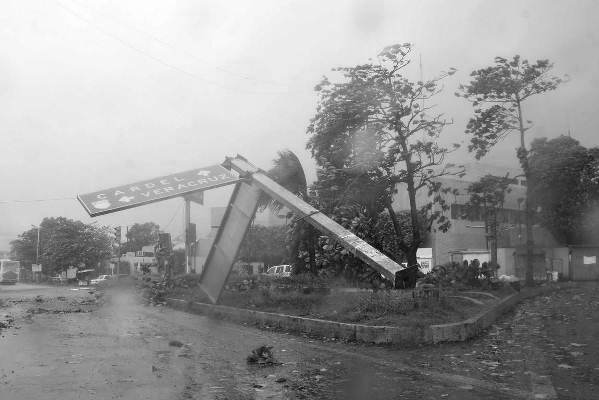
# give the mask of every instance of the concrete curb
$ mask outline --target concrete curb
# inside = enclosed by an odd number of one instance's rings
[[[515,293],[503,299],[497,304],[473,317],[463,321],[452,323],[432,325],[430,327],[433,343],[463,341],[476,336],[491,325],[497,318],[517,304],[522,298],[521,293]]]
[[[379,344],[402,343],[422,343],[424,338],[428,336],[430,342],[430,334],[425,334],[425,330],[415,330],[403,327],[387,326],[374,326],[346,323],[274,313],[243,309],[227,306],[195,302],[187,302],[180,299],[166,298],[167,305],[173,308],[241,323],[246,323],[260,327],[276,328],[295,333],[305,333],[316,336],[354,341],[358,341]]]
[[[490,308],[467,320],[452,323],[433,325],[429,327],[431,334],[432,343],[451,342],[464,341],[477,336],[490,326],[502,315],[511,309],[522,300],[544,294],[566,287],[573,287],[574,285],[569,283],[565,283],[557,287],[552,286],[535,288],[521,292],[515,293],[503,299]]]
[[[166,298],[167,305],[173,308],[198,314],[211,316],[240,323],[245,323],[263,328],[272,328],[279,329],[294,333],[304,333],[315,336],[379,344],[426,344],[448,342],[465,341],[478,335],[491,325],[502,315],[524,299],[536,296],[557,289],[553,287],[544,287],[516,293],[506,297],[490,308],[473,317],[463,321],[452,323],[433,325],[422,328],[412,328],[393,326],[376,326],[346,323],[245,309],[228,306],[210,304],[198,302],[190,302],[180,299]]]

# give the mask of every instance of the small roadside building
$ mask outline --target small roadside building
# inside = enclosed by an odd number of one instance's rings
[[[570,257],[570,279],[573,280],[578,281],[599,280],[599,266],[598,262],[599,258],[599,245],[569,245]]]

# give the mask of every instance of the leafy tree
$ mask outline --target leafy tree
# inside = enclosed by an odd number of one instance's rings
[[[450,174],[459,174],[461,169],[445,163],[445,158],[457,145],[450,149],[438,144],[444,127],[451,122],[431,113],[433,107],[425,104],[442,90],[439,82],[456,71],[452,69],[427,82],[412,82],[402,75],[402,71],[409,63],[408,55],[413,47],[408,43],[388,46],[378,55],[378,59],[365,64],[334,69],[344,77],[337,83],[332,83],[325,77],[315,88],[319,95],[317,110],[308,128],[310,136],[307,146],[325,176],[317,186],[319,200],[328,212],[343,208],[340,218],[356,217],[363,212],[374,223],[385,210],[393,229],[393,240],[406,257],[409,264],[416,264],[416,252],[433,226],[442,231],[449,229],[450,220],[443,215],[447,207],[442,194],[450,190],[440,185],[438,178]],[[406,237],[392,202],[398,184],[408,192],[410,224],[409,237]],[[424,191],[428,196],[424,205],[417,203],[417,194]]]
[[[44,273],[53,275],[65,269],[69,266],[77,266],[83,263],[86,267],[95,268],[98,263],[110,257],[112,248],[111,228],[100,226],[96,224],[87,224],[62,217],[55,218],[44,218],[40,225],[39,261],[43,266]],[[32,228],[20,234],[17,239],[11,242],[11,250],[12,256],[26,264],[35,262],[37,227]]]
[[[152,245],[158,242],[159,225],[153,222],[147,222],[143,223],[136,223],[131,226],[126,233],[127,241],[121,245],[121,253],[141,251],[143,246]]]
[[[38,227],[32,227],[32,228],[21,233],[18,238],[10,242],[11,249],[10,253],[10,257],[20,261],[22,266],[28,266],[34,263],[38,262],[37,257],[37,235]]]
[[[186,268],[185,269],[186,261],[186,255],[184,249],[174,249],[171,258],[172,264],[171,268],[174,275],[185,274]]]
[[[282,263],[287,258],[286,243],[287,226],[273,226],[269,227],[258,225],[252,225],[248,231],[241,246],[239,253],[239,259],[249,262],[258,261],[270,265],[274,265]]]
[[[530,177],[529,183],[531,200],[539,210],[538,217],[541,223],[559,240],[568,244],[588,244],[588,237],[592,237],[593,225],[597,222],[588,216],[599,206],[599,148],[588,149],[581,145],[574,138],[564,136],[549,140],[545,138],[536,139],[531,143],[529,159]]]
[[[494,65],[473,71],[471,75],[472,79],[468,85],[460,85],[459,90],[456,94],[472,102],[474,109],[474,116],[468,122],[466,132],[472,135],[469,151],[474,152],[478,160],[488,153],[493,146],[510,134],[515,133],[520,134],[520,146],[517,150],[517,156],[527,181],[530,181],[529,154],[525,144],[525,133],[532,127],[531,121],[525,120],[522,109],[523,103],[534,96],[556,89],[563,79],[549,75],[553,65],[547,60],[539,60],[532,64],[517,55],[510,60],[496,56]],[[533,262],[532,203],[528,199],[525,205],[526,242],[527,252],[526,281],[530,286],[533,281]]]
[[[505,195],[511,191],[509,185],[513,180],[507,176],[505,177],[499,177],[491,175],[486,175],[476,182],[470,184],[467,190],[471,197],[466,205],[468,210],[476,213],[481,212],[485,225],[485,230],[491,253],[491,262],[492,266],[497,266],[498,213],[503,207],[505,200]]]

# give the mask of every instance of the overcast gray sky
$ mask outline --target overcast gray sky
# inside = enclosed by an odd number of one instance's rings
[[[227,155],[241,154],[257,165],[267,169],[278,150],[288,148],[299,154],[310,177],[314,178],[314,165],[305,149],[306,127],[317,106],[313,86],[335,66],[351,66],[373,57],[386,45],[408,42],[415,44],[414,66],[421,55],[425,79],[453,66],[459,71],[445,83],[446,93],[438,99],[438,111],[455,120],[445,133],[450,141],[464,142],[464,128],[471,112],[470,105],[452,95],[458,84],[466,82],[470,71],[490,64],[495,56],[521,55],[530,60],[546,57],[555,63],[555,74],[568,74],[572,79],[556,91],[530,101],[524,108],[525,116],[536,123],[529,137],[556,136],[569,131],[586,146],[598,145],[599,1],[395,1],[373,0],[341,1],[301,1],[95,0],[0,0],[0,179],[0,250],[9,248],[8,242],[46,216],[62,216],[91,222],[75,198],[77,194],[222,162]],[[125,225],[152,220],[176,236],[182,231],[182,200],[177,199],[97,218],[98,222],[108,225]],[[506,165],[515,164],[514,149],[518,144],[515,138],[500,145],[485,161]],[[207,208],[194,207],[192,214],[200,234],[207,232]],[[226,189],[206,195],[208,205],[225,205]],[[419,69],[411,68],[412,79],[419,79]],[[461,159],[469,161],[472,156],[463,151]]]

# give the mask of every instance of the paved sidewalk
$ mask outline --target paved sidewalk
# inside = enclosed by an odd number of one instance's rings
[[[444,344],[432,347],[430,352],[421,349],[405,350],[412,355],[411,360],[419,359],[413,364],[481,379],[521,388],[529,388],[532,398],[543,399],[590,399],[599,398],[599,340],[599,282],[587,282],[525,300],[512,311],[502,317],[479,338],[462,343]]]

